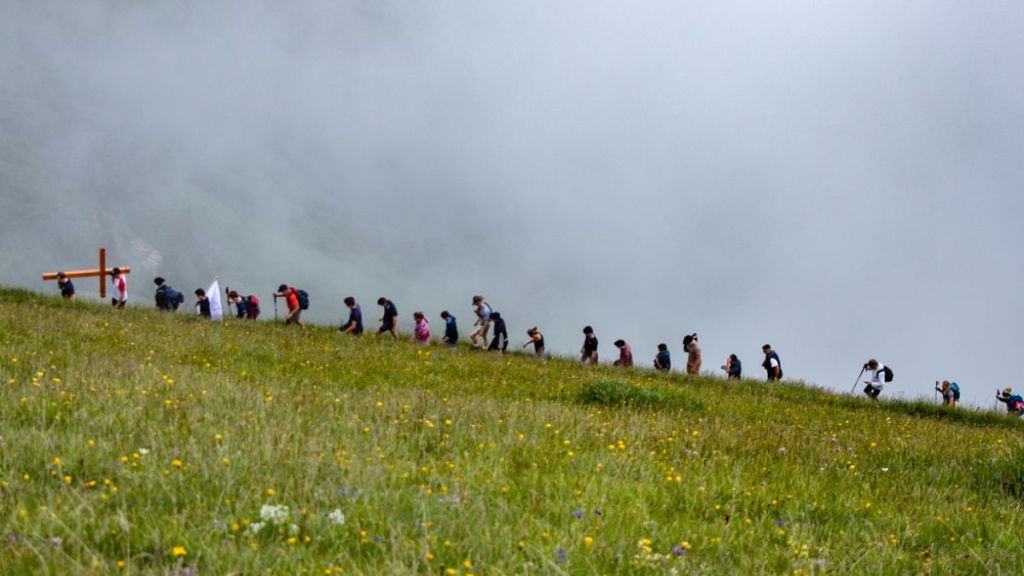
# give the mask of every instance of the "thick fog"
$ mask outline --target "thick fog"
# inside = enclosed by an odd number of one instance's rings
[[[469,333],[472,294],[483,294],[507,319],[516,346],[536,324],[557,354],[576,354],[585,324],[595,326],[604,360],[615,357],[614,339],[631,341],[639,364],[649,365],[659,342],[669,343],[677,368],[686,365],[680,342],[685,332],[699,332],[709,371],[737,352],[747,374],[762,377],[760,346],[769,341],[779,351],[786,376],[847,392],[869,356],[893,366],[896,378],[882,396],[931,397],[935,379],[956,379],[974,405],[991,406],[995,387],[1024,387],[1020,375],[1024,157],[1024,4],[1016,1],[654,2],[399,2],[29,2],[1,0],[0,16],[0,283],[56,292],[40,273],[95,266],[97,246],[106,245],[110,264],[131,264],[130,302],[149,306],[156,274],[187,294],[218,276],[223,284],[264,298],[264,317],[272,317],[270,293],[282,281],[310,291],[312,320],[337,324],[345,314],[342,297],[354,294],[371,320],[378,318],[377,296],[391,296],[408,331],[414,309],[426,312],[436,333],[443,329],[438,313],[447,307]],[[85,297],[96,297],[96,281],[82,278],[76,284]]]

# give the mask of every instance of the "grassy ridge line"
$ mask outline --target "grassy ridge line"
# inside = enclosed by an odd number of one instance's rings
[[[637,372],[658,381],[680,384],[699,380],[703,388],[710,386],[720,392],[740,395],[753,399],[766,397],[798,403],[825,404],[848,410],[881,409],[897,414],[904,414],[971,423],[976,425],[1016,428],[1024,427],[1019,419],[1007,418],[1003,411],[993,411],[982,408],[961,407],[954,411],[947,410],[943,406],[924,400],[884,399],[878,402],[872,402],[858,396],[839,394],[824,388],[807,384],[802,381],[786,381],[785,385],[769,385],[759,380],[744,380],[739,382],[713,377],[694,378],[681,373],[662,374],[650,368],[636,368]],[[62,308],[72,307],[106,314],[111,311],[104,305],[81,301],[69,302],[54,296],[38,294],[24,289],[0,287],[0,302]],[[276,330],[292,332],[294,328],[264,321],[251,326],[247,323],[241,328],[264,329],[270,325]],[[533,360],[533,354],[515,350],[493,361],[498,364],[510,358]],[[548,362],[563,363],[579,366],[575,359],[550,354]],[[288,354],[283,352],[278,354],[257,356],[259,362],[283,360]],[[314,324],[306,324],[313,333],[324,332],[332,334],[336,331],[331,327]],[[202,322],[209,321],[190,315],[175,315],[171,318]],[[132,310],[155,314],[152,309],[133,307]],[[177,329],[177,323],[173,322],[166,328],[172,331]],[[464,341],[459,350],[467,350],[467,345]],[[616,376],[622,372],[611,368]],[[226,318],[225,322],[232,323],[232,318]],[[375,335],[367,333],[367,340]],[[597,369],[610,369],[607,365]]]
[[[1020,560],[1003,552],[1020,548],[1021,444],[1016,421],[990,415],[959,419],[932,408],[917,415],[913,403],[870,403],[797,385],[770,386],[601,367],[587,370],[567,359],[539,363],[526,358],[422,348],[375,338],[342,338],[326,327],[302,331],[264,323],[214,322],[141,310],[124,311],[4,290],[0,294],[0,424],[4,430],[0,463],[0,536],[17,540],[0,550],[0,572],[113,572],[122,561],[127,571],[164,573],[196,566],[206,573],[446,573],[592,573],[937,572],[948,573],[1019,572]],[[250,532],[263,504],[287,504],[299,532]],[[335,527],[326,517],[333,508],[345,511],[346,524]]]

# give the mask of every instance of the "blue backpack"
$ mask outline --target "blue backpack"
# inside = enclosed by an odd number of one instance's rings
[[[950,382],[950,390],[952,391],[955,401],[960,401],[960,388],[956,382]]]
[[[308,293],[304,290],[300,289],[296,289],[296,293],[300,309],[303,310],[307,310],[309,307],[309,297]]]

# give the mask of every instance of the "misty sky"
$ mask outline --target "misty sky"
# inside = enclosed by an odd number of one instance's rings
[[[469,333],[472,294],[484,294],[507,319],[515,346],[537,324],[557,353],[576,353],[586,324],[595,326],[604,360],[614,357],[617,337],[632,342],[637,360],[648,366],[659,342],[669,343],[676,366],[685,365],[680,343],[685,332],[699,332],[709,371],[735,351],[749,374],[762,377],[760,345],[770,341],[780,353],[786,375],[847,392],[864,361],[874,355],[897,373],[883,396],[931,396],[935,379],[953,378],[975,405],[991,406],[995,387],[1024,387],[1019,367],[1024,196],[1024,4],[1018,1],[542,2],[177,2],[0,0],[0,283],[56,292],[41,272],[95,266],[96,248],[104,244],[113,263],[131,264],[130,301],[150,305],[157,273],[187,294],[219,274],[222,283],[265,298],[264,315],[272,315],[269,294],[282,281],[308,289],[315,321],[337,323],[346,314],[340,299],[353,294],[374,320],[380,294],[395,299],[406,331],[414,310],[423,310],[439,333],[441,309],[450,309]],[[79,292],[96,294],[95,281],[82,279]]]

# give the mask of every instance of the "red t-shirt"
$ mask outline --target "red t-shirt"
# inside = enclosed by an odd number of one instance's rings
[[[299,302],[297,292],[297,290],[293,288],[289,288],[286,294],[286,303],[289,310],[292,311],[299,308]]]

